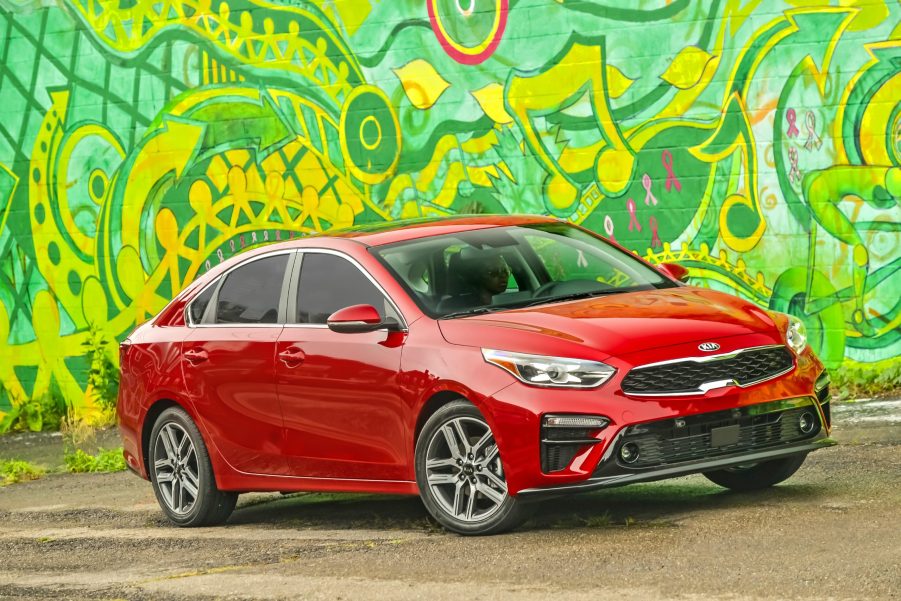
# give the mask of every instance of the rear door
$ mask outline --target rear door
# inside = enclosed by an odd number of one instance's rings
[[[279,394],[285,416],[287,457],[292,475],[312,477],[389,480],[404,480],[408,460],[404,427],[406,408],[398,381],[402,346],[406,336],[405,332],[335,333],[326,326],[326,319],[336,310],[358,304],[373,305],[383,317],[390,316],[402,322],[400,314],[382,290],[360,265],[348,257],[324,251],[304,251],[299,256],[299,281],[290,297],[288,322],[278,342],[277,371]]]
[[[202,311],[189,306],[189,317],[198,321],[182,344],[183,369],[187,390],[213,444],[232,467],[243,472],[265,474],[285,474],[287,469],[283,454],[283,420],[276,391],[275,349],[285,319],[288,272],[296,253],[289,251],[256,257],[234,268],[219,278],[212,292],[204,291],[197,300],[209,293],[208,306]]]

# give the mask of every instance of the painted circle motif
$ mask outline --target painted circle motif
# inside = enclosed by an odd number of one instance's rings
[[[350,93],[344,105],[339,125],[341,150],[347,165],[354,176],[368,184],[375,184],[385,180],[393,173],[399,160],[401,147],[400,128],[396,114],[384,92],[373,86],[364,85],[356,88]]]
[[[427,0],[429,16],[433,31],[446,52],[457,61],[464,64],[478,64],[484,61],[493,53],[500,42],[507,22],[508,0]]]

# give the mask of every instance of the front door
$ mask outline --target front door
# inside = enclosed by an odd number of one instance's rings
[[[381,330],[367,333],[347,334],[332,332],[326,325],[327,316],[342,308],[358,304],[371,304],[384,316],[400,318],[392,304],[359,266],[341,255],[308,251],[301,254],[299,283],[288,305],[291,311],[278,343],[277,380],[286,429],[286,453],[291,474],[308,477],[392,480],[405,480],[405,466],[408,460],[404,427],[405,405],[397,382],[404,333]]]
[[[186,388],[213,445],[233,468],[246,473],[283,474],[288,470],[283,455],[283,421],[277,395],[275,364],[276,345],[283,328],[284,306],[283,291],[286,269],[292,254],[283,253],[252,260],[224,275],[200,321],[182,343],[183,366]]]

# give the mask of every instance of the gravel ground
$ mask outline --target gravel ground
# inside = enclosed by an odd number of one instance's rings
[[[543,504],[536,518],[514,533],[486,538],[466,538],[444,533],[429,520],[417,498],[311,494],[245,494],[226,527],[188,530],[173,528],[164,521],[148,484],[128,473],[80,475],[52,474],[40,480],[0,488],[0,598],[27,599],[295,599],[547,599],[635,600],[654,599],[901,599],[901,401],[881,399],[836,407],[836,437],[842,445],[814,453],[794,477],[773,489],[749,494],[728,493],[698,476],[575,496]],[[29,437],[0,441],[0,458],[40,453],[52,458],[53,438]]]

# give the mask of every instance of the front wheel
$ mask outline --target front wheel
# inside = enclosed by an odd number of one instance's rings
[[[491,429],[478,409],[470,403],[462,399],[443,406],[426,422],[417,441],[415,453],[416,478],[424,505],[431,515],[448,530],[465,535],[483,535],[499,533],[517,527],[529,517],[532,507],[523,501],[508,494],[503,463]]]
[[[172,407],[162,412],[153,427],[150,439],[149,453],[151,482],[159,504],[170,521],[176,525],[186,527],[217,525],[225,522],[236,505],[238,494],[217,489],[207,449],[196,425],[187,413],[179,407]]]
[[[806,453],[803,454],[762,462],[747,466],[742,466],[703,473],[706,478],[719,485],[737,491],[749,491],[763,489],[779,483],[791,477],[801,466],[806,458]]]

